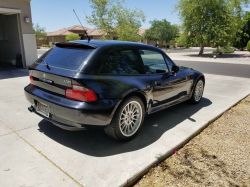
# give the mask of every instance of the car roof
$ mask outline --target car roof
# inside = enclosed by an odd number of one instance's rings
[[[88,43],[88,40],[78,40],[74,41],[66,42],[67,43],[75,43],[84,45],[96,48],[100,46],[119,46],[123,45],[130,46],[148,46],[148,45],[141,43],[134,42],[130,42],[114,40],[90,40]]]

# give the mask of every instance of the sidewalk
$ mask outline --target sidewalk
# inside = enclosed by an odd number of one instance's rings
[[[233,54],[225,54],[221,55],[209,53],[204,53],[204,55],[200,57],[197,52],[193,52],[175,53],[171,53],[167,55],[173,60],[188,61],[190,61],[211,62],[211,63],[215,62],[216,63],[222,63],[241,64],[245,64],[250,65],[250,52],[246,51],[235,51],[235,53]],[[216,59],[213,58],[214,55],[216,55]]]

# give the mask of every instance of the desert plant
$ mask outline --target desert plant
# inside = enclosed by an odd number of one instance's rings
[[[250,41],[249,39],[247,46],[247,49],[250,53]]]

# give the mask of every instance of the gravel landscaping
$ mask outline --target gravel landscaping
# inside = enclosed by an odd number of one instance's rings
[[[149,171],[135,186],[137,187],[156,186],[227,186],[240,186],[245,187],[250,186],[250,94],[248,97],[222,115],[221,117],[212,123],[198,135],[191,140],[179,150],[176,150],[174,154]]]

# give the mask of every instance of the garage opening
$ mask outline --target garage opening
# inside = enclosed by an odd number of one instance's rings
[[[0,13],[0,70],[22,68],[25,66],[24,65],[21,48],[20,32],[18,20],[18,14],[8,13]]]

